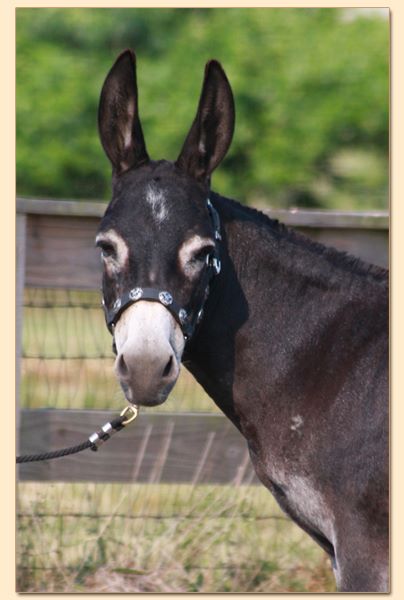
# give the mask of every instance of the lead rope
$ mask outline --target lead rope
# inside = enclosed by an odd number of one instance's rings
[[[120,414],[120,416],[102,426],[100,430],[89,436],[88,440],[78,445],[72,447],[66,448],[51,452],[39,454],[18,456],[16,459],[17,464],[22,463],[43,461],[66,456],[78,453],[87,449],[90,449],[96,452],[101,445],[112,437],[116,432],[120,431],[135,420],[138,414],[138,408],[135,406],[127,406]]]

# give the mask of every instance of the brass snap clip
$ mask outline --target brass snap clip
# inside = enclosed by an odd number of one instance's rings
[[[122,423],[123,426],[126,426],[135,420],[138,415],[138,407],[134,405],[132,406],[126,406],[122,411],[119,416],[127,416],[127,417]]]

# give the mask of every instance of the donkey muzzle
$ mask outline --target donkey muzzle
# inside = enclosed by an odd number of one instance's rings
[[[164,307],[154,302],[141,301],[129,307],[122,315],[115,329],[115,339],[117,350],[117,357],[115,363],[115,372],[128,401],[136,405],[155,406],[163,403],[174,386],[179,375],[181,358],[184,346],[184,338],[178,323]]]

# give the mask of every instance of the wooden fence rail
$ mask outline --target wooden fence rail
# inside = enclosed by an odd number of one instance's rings
[[[97,202],[61,201],[28,199],[17,198],[17,211],[19,215],[26,215],[24,232],[20,226],[22,239],[25,243],[26,260],[25,265],[25,285],[35,287],[50,287],[76,289],[100,289],[101,275],[99,252],[94,246],[94,240],[101,216],[105,210],[105,204]],[[301,210],[292,211],[282,210],[271,210],[268,214],[308,235],[314,240],[334,246],[380,266],[386,266],[388,262],[388,217],[386,212],[355,213]]]
[[[249,458],[245,440],[229,420],[220,414],[148,413],[141,412],[136,420],[106,443],[96,452],[89,450],[64,458],[35,463],[24,463],[18,466],[20,480],[49,481],[81,481],[169,483],[214,483],[218,484],[233,483],[237,485],[257,482]],[[105,423],[116,417],[117,413],[107,411],[49,410],[21,410],[20,446],[22,454],[34,454],[79,444]]]

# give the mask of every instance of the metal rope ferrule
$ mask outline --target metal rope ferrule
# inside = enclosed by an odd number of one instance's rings
[[[73,455],[88,449],[96,451],[100,445],[109,439],[115,433],[121,430],[135,419],[138,414],[138,409],[136,405],[128,406],[121,411],[120,416],[105,424],[100,431],[92,434],[85,442],[78,445],[54,451],[38,454],[17,456],[16,461],[17,464],[42,461]]]
[[[135,420],[138,414],[138,410],[136,406],[127,406],[121,413],[119,418],[111,422],[104,424],[98,432],[94,432],[88,439],[91,444],[90,450],[97,451],[100,446],[108,440],[116,433]]]

